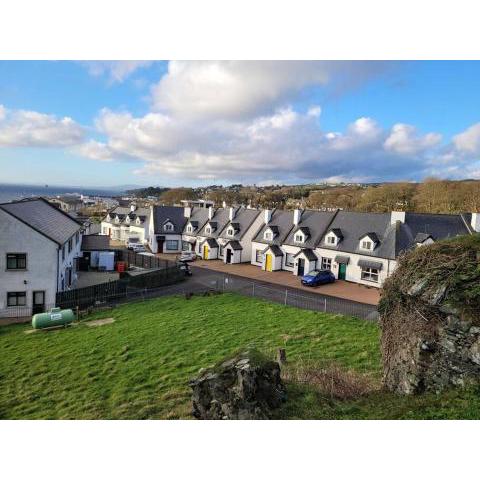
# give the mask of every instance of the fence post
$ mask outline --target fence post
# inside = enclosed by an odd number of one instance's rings
[[[286,288],[285,293],[285,297],[284,302],[285,306],[287,305],[288,297],[288,291]]]
[[[324,301],[324,312],[328,311],[327,310],[327,300],[325,296]]]

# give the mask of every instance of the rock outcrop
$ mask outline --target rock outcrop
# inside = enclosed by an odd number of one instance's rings
[[[471,236],[420,247],[402,257],[397,269],[385,284],[379,308],[381,316],[383,365],[384,369],[384,386],[391,391],[403,394],[414,394],[429,391],[439,392],[448,387],[464,385],[472,381],[480,381],[480,237]]]
[[[286,398],[286,391],[280,376],[280,368],[279,364],[266,358],[256,350],[248,350],[224,361],[212,368],[205,370],[195,379],[189,383],[192,389],[193,415],[199,419],[269,419],[272,410],[278,408]]]

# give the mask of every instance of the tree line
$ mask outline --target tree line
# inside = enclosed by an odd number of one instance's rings
[[[431,213],[480,212],[480,181],[473,180],[457,181],[428,178],[419,183],[401,182],[370,185],[366,184],[344,185],[335,186],[329,185],[320,185],[268,186],[264,187],[236,185],[228,187],[216,186],[197,188],[184,187],[167,189],[158,189],[158,203],[171,205],[180,204],[180,200],[191,200],[201,198],[214,201],[217,206],[224,202],[228,205],[239,204],[262,208],[308,208],[324,210],[338,209],[367,212],[388,212],[392,210]],[[155,191],[154,186],[146,190],[150,195]],[[135,195],[147,197],[136,190]]]

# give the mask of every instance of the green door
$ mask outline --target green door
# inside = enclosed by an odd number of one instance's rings
[[[339,266],[338,279],[341,280],[345,280],[346,278],[346,271],[347,265],[344,263],[340,263]]]

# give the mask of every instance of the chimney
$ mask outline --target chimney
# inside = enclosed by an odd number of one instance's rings
[[[184,209],[184,217],[189,218],[191,217],[192,210],[190,206],[185,206]]]
[[[212,220],[214,214],[214,210],[212,206],[208,207],[208,219],[211,220]]]
[[[272,210],[269,209],[265,209],[264,212],[264,220],[265,224],[268,224],[270,222],[272,214]]]
[[[472,213],[471,219],[471,223],[472,229],[476,232],[480,232],[480,213],[476,212],[478,213]]]
[[[298,225],[300,222],[300,220],[302,212],[300,209],[295,209],[294,212],[293,217],[293,221],[294,225]]]
[[[404,223],[405,223],[405,212],[396,211],[392,211],[391,214],[391,225],[393,225],[397,223],[397,222]]]
[[[234,207],[230,207],[229,212],[229,219],[231,222],[235,218],[236,210]]]
[[[137,209],[137,205],[132,203],[130,206],[130,211],[133,212]]]

